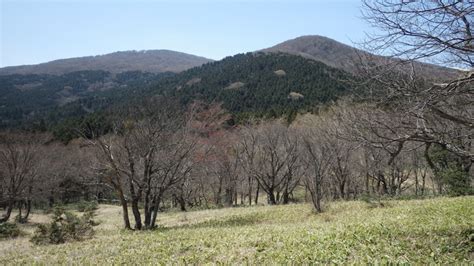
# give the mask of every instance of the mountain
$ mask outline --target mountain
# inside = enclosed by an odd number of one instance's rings
[[[360,59],[365,60],[369,58],[377,63],[385,63],[390,60],[392,62],[396,59],[390,59],[386,57],[377,56],[326,37],[317,35],[311,35],[309,36],[303,36],[283,42],[272,47],[261,50],[261,51],[269,53],[286,53],[300,56],[317,61],[323,62],[325,64],[351,73],[355,73],[357,69],[357,63]],[[459,71],[452,69],[424,63],[418,63],[416,64],[418,72],[426,77],[439,79],[438,78],[442,77],[450,78],[457,75]]]
[[[286,114],[291,111],[312,108],[319,104],[334,100],[344,94],[349,92],[349,85],[343,81],[350,79],[350,74],[316,61],[293,55],[284,54],[247,53],[225,58],[220,61],[207,64],[200,67],[191,69],[159,82],[155,89],[168,96],[177,97],[185,104],[197,99],[207,102],[222,102],[224,108],[234,114],[246,114],[246,113],[278,116]]]
[[[13,66],[0,68],[0,75],[19,74],[44,74],[59,75],[67,73],[79,71],[100,70],[115,73],[119,73],[129,71],[138,71],[155,73],[170,72],[180,72],[193,67],[199,66],[212,61],[211,59],[174,51],[166,50],[146,50],[142,51],[129,51],[117,52],[103,55],[82,57],[57,60],[45,63],[34,65]]]
[[[350,79],[350,74],[316,61],[293,55],[284,54],[247,53],[225,58],[223,60],[209,63],[176,74],[168,72],[155,74],[138,71],[115,74],[104,71],[79,71],[58,75],[21,75],[17,74],[0,76],[0,127],[21,127],[35,125],[42,120],[50,127],[72,119],[79,123],[84,118],[98,112],[119,113],[131,105],[139,105],[144,101],[158,95],[176,98],[184,105],[196,100],[211,103],[222,103],[223,107],[235,116],[236,120],[245,119],[249,116],[274,117],[289,115],[302,110],[310,110],[316,106],[334,100],[350,91],[348,85],[343,81]],[[70,128],[73,123],[67,122],[63,128]]]
[[[196,100],[208,103],[219,103],[233,115],[233,121],[238,123],[254,116],[266,118],[275,117],[286,117],[291,120],[298,111],[311,111],[321,105],[335,100],[351,92],[351,88],[345,81],[351,78],[350,74],[316,61],[293,55],[284,54],[248,53],[233,56],[179,73],[167,76],[151,77],[153,82],[136,86],[120,86],[116,88],[89,94],[83,97],[60,106],[51,106],[39,112],[30,113],[26,116],[15,116],[11,114],[10,124],[17,124],[25,126],[38,125],[38,121],[45,121],[46,127],[53,132],[58,139],[68,141],[74,134],[73,129],[90,122],[96,125],[108,125],[105,121],[111,117],[119,116],[129,107],[143,105],[144,102],[157,96],[162,96],[177,99],[184,106]],[[96,81],[91,80],[92,84],[111,78],[104,72],[104,76],[95,77]],[[65,84],[61,82],[56,94],[63,95],[64,90],[58,90]],[[4,101],[5,110],[12,110],[8,101]],[[74,72],[75,79],[83,80],[77,77],[84,73]],[[89,79],[98,74],[89,73]],[[18,103],[25,97],[18,97]],[[88,91],[85,83],[83,91]],[[18,108],[26,108],[19,104]]]
[[[159,65],[188,61],[182,58],[197,58],[189,55],[168,51],[120,52],[102,56],[60,60],[34,66],[30,66],[30,71],[49,70],[51,74],[20,74],[0,75],[0,128],[9,128],[22,127],[45,130],[52,130],[58,138],[66,141],[74,135],[72,129],[91,119],[96,124],[106,123],[104,121],[121,113],[131,106],[141,105],[148,99],[158,96],[171,97],[179,100],[184,106],[193,101],[198,100],[208,103],[221,103],[224,108],[232,114],[235,122],[244,121],[249,117],[286,117],[290,120],[297,112],[316,111],[320,106],[338,99],[339,97],[355,92],[348,81],[356,78],[354,60],[359,53],[368,57],[373,55],[321,36],[304,36],[261,51],[227,57],[219,61],[212,61],[201,58],[199,65],[177,73],[169,72],[149,73]],[[423,70],[427,76],[445,77],[458,71],[427,64],[417,63],[418,68]],[[87,64],[90,68],[108,68],[108,70],[85,70],[63,73],[58,70],[61,62],[70,67],[67,71],[84,68]],[[374,56],[379,62],[392,59]],[[0,69],[0,73],[10,71],[14,68]],[[142,69],[135,71],[124,71],[133,67]],[[91,61],[108,63],[92,65]],[[160,64],[149,63],[156,59]],[[26,71],[28,66],[21,70]]]

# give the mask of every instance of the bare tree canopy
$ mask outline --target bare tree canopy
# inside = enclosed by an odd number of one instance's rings
[[[473,1],[459,0],[409,1],[391,0],[364,0],[363,16],[371,25],[380,30],[377,34],[369,35],[370,43],[368,47],[392,56],[406,58],[412,60],[427,59],[435,63],[442,63],[446,65],[461,67],[474,67],[474,39],[472,31],[474,16],[474,5]]]
[[[366,65],[362,76],[369,95],[377,103],[362,108],[358,114],[354,114],[353,120],[358,121],[354,129],[359,133],[365,132],[366,136],[360,138],[377,146],[390,149],[389,153],[394,157],[400,153],[406,143],[413,142],[437,145],[461,158],[464,170],[468,172],[474,160],[472,141],[474,134],[474,103],[473,98],[474,74],[467,71],[460,71],[457,77],[446,80],[440,84],[420,75],[415,66],[417,60],[464,68],[473,68],[474,49],[471,25],[474,19],[474,3],[470,1],[399,1],[365,0],[363,10],[364,18],[379,31],[375,34],[370,35],[365,45],[382,55],[387,55],[404,59],[394,72],[394,67],[374,66]]]

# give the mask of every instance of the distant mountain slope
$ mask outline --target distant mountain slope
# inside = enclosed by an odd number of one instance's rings
[[[45,119],[49,122],[53,122],[56,119],[50,115],[52,111],[70,103],[81,103],[73,108],[68,108],[67,115],[63,114],[60,116],[70,116],[81,115],[93,112],[100,109],[109,102],[109,98],[114,95],[119,94],[123,91],[130,91],[136,88],[142,88],[150,85],[163,78],[172,76],[176,74],[170,72],[162,73],[146,73],[139,71],[132,71],[115,74],[100,70],[95,71],[78,71],[60,75],[31,74],[27,75],[0,75],[0,128],[5,127],[15,127],[19,125],[27,124],[39,118]],[[91,96],[97,99],[89,104],[87,101]]]
[[[357,70],[356,61],[357,63],[361,54],[362,58],[369,57],[378,62],[385,62],[387,58],[379,56],[375,56],[369,53],[331,39],[323,36],[313,35],[309,36],[303,36],[281,43],[269,48],[260,51],[274,53],[279,52],[297,55],[310,59],[322,62],[330,66],[353,73]],[[418,63],[419,72],[428,77],[434,78],[451,77],[458,74],[457,70],[437,66],[432,64]]]
[[[320,62],[293,55],[281,54],[248,53],[240,54],[182,72],[178,74],[160,78],[148,86],[132,87],[110,90],[74,101],[57,108],[51,109],[50,115],[42,116],[48,127],[59,140],[68,141],[75,133],[71,130],[79,127],[88,121],[100,127],[107,124],[104,120],[123,115],[129,107],[141,105],[149,99],[159,96],[170,97],[179,100],[183,107],[196,100],[208,103],[220,103],[232,115],[233,119],[229,120],[229,124],[245,121],[250,117],[268,118],[283,117],[291,121],[298,112],[315,111],[322,105],[335,100],[344,95],[351,93],[351,89],[346,80],[350,79],[351,75],[341,70],[330,67]],[[94,113],[87,112],[94,108]],[[32,124],[32,119],[27,123]]]
[[[144,51],[129,51],[117,52],[103,55],[82,57],[66,59],[62,59],[35,65],[12,66],[10,67],[0,68],[0,75],[19,74],[46,74],[59,75],[72,72],[80,71],[101,70],[113,73],[119,73],[129,71],[138,71],[155,73],[170,72],[180,72],[212,61],[211,59],[174,51],[166,50],[146,50]]]
[[[123,111],[125,106],[138,104],[156,95],[178,98],[184,105],[195,100],[222,103],[223,107],[240,119],[244,119],[249,116],[277,117],[292,114],[299,110],[310,110],[319,104],[334,100],[349,91],[348,85],[342,81],[350,79],[350,75],[343,71],[316,61],[293,55],[283,54],[247,53],[229,57],[175,74],[169,72],[156,74],[138,71],[115,74],[105,71],[78,71],[60,75],[31,74],[27,75],[0,75],[0,127],[29,126],[41,120],[50,125],[75,117],[83,117],[95,112],[111,109]]]

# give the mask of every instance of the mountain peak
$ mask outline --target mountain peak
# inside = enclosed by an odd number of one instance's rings
[[[281,43],[269,48],[262,50],[264,52],[279,52],[293,54],[302,56],[306,58],[311,59],[325,63],[327,65],[344,70],[352,73],[354,70],[353,62],[350,60],[355,57],[358,50],[348,45],[339,42],[324,36],[316,35],[305,35]]]
[[[369,53],[326,37],[318,35],[305,35],[281,43],[269,48],[260,51],[271,53],[286,53],[300,56],[317,61],[319,61],[325,64],[351,73],[355,73],[361,59],[366,60],[369,58],[379,63],[394,62],[393,59],[386,57],[374,55]],[[417,65],[420,73],[426,77],[435,78],[452,76],[457,75],[457,71],[452,69],[419,62]]]

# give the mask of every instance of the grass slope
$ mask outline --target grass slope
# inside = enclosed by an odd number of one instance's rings
[[[165,213],[159,219],[161,228],[152,232],[130,232],[121,230],[119,208],[114,206],[101,206],[98,219],[102,221],[95,238],[88,241],[52,246],[34,246],[25,238],[0,242],[0,264],[36,263],[45,264],[84,264],[125,263],[129,264],[186,263],[283,263],[287,262],[306,263],[345,263],[349,262],[364,263],[434,263],[438,264],[455,263],[472,263],[474,259],[473,251],[474,217],[474,197],[459,197],[404,201],[386,201],[383,207],[373,208],[365,202],[341,202],[331,204],[325,213],[318,215],[313,214],[310,205],[303,204],[282,206],[266,206],[199,211],[184,213]],[[35,214],[36,219],[46,219]]]

